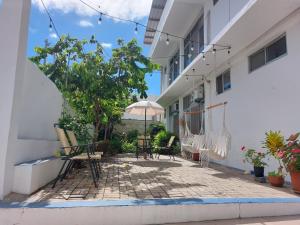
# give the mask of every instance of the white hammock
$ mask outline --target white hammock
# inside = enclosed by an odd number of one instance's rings
[[[182,149],[191,153],[200,153],[208,150],[209,158],[216,160],[224,160],[227,156],[230,148],[231,142],[231,136],[226,126],[225,120],[226,116],[225,104],[224,106],[222,127],[219,133],[212,132],[212,127],[208,127],[207,132],[204,132],[204,112],[203,110],[201,121],[201,127],[199,135],[193,135],[190,130],[188,126],[186,118],[185,119],[185,129],[184,136],[182,139]],[[209,113],[208,115],[208,119],[211,119]]]
[[[227,128],[226,129],[225,116],[226,118],[225,111],[225,106],[224,104],[223,119],[222,127],[219,133],[217,134],[211,131],[211,128],[207,129],[209,130],[206,135],[206,148],[210,149],[209,153],[209,157],[216,160],[223,160],[227,157],[229,149],[230,149],[231,145],[231,136]]]

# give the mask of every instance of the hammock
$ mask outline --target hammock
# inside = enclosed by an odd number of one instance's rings
[[[188,126],[186,118],[185,120],[185,129],[184,136],[182,139],[182,149],[191,153],[201,153],[199,154],[206,158],[208,157],[215,160],[223,160],[227,157],[231,142],[231,136],[226,126],[225,119],[226,115],[225,104],[224,106],[222,127],[218,134],[212,131],[212,125],[208,126],[207,133],[204,132],[204,111],[202,112],[201,127],[200,131],[198,135],[193,135]],[[212,120],[210,114],[208,114],[208,120]],[[204,159],[207,160],[209,159]]]
[[[222,127],[219,133],[217,134],[213,132],[212,131],[212,127],[207,128],[209,130],[206,135],[206,146],[209,150],[209,157],[216,160],[223,160],[227,157],[229,149],[230,149],[231,145],[231,136],[226,126],[225,120],[226,114],[225,106],[224,104],[223,116],[223,120]],[[211,119],[209,114],[208,116],[210,120]]]

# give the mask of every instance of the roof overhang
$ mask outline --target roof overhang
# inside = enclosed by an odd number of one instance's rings
[[[147,44],[152,44],[152,42],[154,38],[156,32],[155,31],[160,21],[161,16],[165,7],[167,0],[153,0],[149,16],[146,31],[144,37],[144,43]]]
[[[256,40],[272,27],[281,21],[286,17],[296,11],[299,12],[300,0],[276,1],[276,5],[273,0],[252,0],[233,18],[229,24],[222,29],[212,42],[213,43],[221,45],[227,45],[231,46],[231,52],[229,55],[226,50],[224,51],[217,51],[216,58],[217,65],[213,65],[215,61],[213,53],[207,53],[205,62],[202,59],[202,54],[198,55],[194,60],[181,74],[160,96],[157,101],[160,104],[165,107],[178,99],[178,97],[188,92],[192,86],[192,82],[198,82],[203,78],[200,76],[194,76],[195,79],[191,79],[186,80],[186,75],[193,75],[193,69],[195,69],[197,75],[202,75],[206,76],[213,71],[214,67],[217,67],[225,62]],[[212,51],[212,46],[207,46],[203,52]],[[265,13],[270,11],[271,8],[272,13]]]

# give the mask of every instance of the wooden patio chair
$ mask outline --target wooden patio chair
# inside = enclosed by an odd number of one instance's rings
[[[140,135],[138,136],[137,145],[136,156],[138,159],[140,152],[143,152],[145,154],[144,157],[145,159],[147,154],[152,158],[153,158],[152,154],[150,140],[151,142],[150,136],[146,136],[146,139],[144,135]]]
[[[73,167],[75,162],[78,161],[86,161],[88,162],[95,187],[97,187],[97,181],[100,177],[96,162],[97,161],[101,159],[101,155],[96,155],[93,153],[94,147],[92,144],[80,145],[70,145],[64,130],[60,128],[56,127],[55,128],[56,132],[59,140],[61,144],[61,148],[64,154],[60,158],[65,161],[64,162],[58,174],[53,183],[52,188],[54,188],[56,184],[59,179],[62,181],[71,170]]]
[[[163,154],[168,154],[170,158],[170,160],[173,155],[173,160],[175,160],[175,157],[173,151],[173,146],[172,146],[175,139],[175,136],[171,136],[168,143],[165,147],[159,147],[157,151],[156,157],[159,159],[160,155]]]
[[[90,149],[89,153],[92,159],[93,160],[94,160],[98,168],[99,173],[101,173],[101,165],[100,161],[102,157],[103,153],[104,152],[97,152],[97,147],[99,143],[98,142],[94,143],[88,144],[91,145],[91,149]],[[79,146],[75,133],[73,131],[67,130],[66,132],[72,146]],[[87,156],[88,152],[81,152],[80,156]]]

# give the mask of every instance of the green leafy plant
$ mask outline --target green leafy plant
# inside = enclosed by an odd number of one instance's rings
[[[281,173],[277,171],[272,171],[268,173],[268,176],[278,177],[282,176],[282,173]]]
[[[287,144],[286,144],[280,149],[278,149],[277,154],[277,155],[282,161],[287,171],[295,171],[300,172],[300,143],[299,139],[300,133],[298,133],[291,135],[287,140]]]
[[[136,144],[134,143],[132,143],[125,141],[123,143],[122,141],[122,146],[121,146],[123,154],[124,153],[135,153],[136,151]]]
[[[281,133],[280,131],[270,131],[265,133],[265,139],[262,146],[268,150],[268,154],[274,157],[278,162],[280,166],[279,165],[278,172],[276,173],[283,175],[283,167],[281,158],[278,156],[280,156],[278,153],[279,149],[283,148],[283,147],[285,144],[284,137]]]
[[[62,92],[64,97],[77,116],[85,120],[81,121],[84,125],[89,124],[93,127],[93,133],[92,137],[93,141],[99,141],[101,137],[100,133],[103,131],[103,140],[111,139],[115,124],[120,122],[121,118],[126,107],[133,101],[132,97],[134,93],[139,94],[142,99],[148,96],[146,92],[148,88],[145,79],[145,75],[159,69],[157,65],[152,63],[150,59],[143,55],[143,49],[138,46],[137,40],[134,39],[126,43],[122,40],[117,41],[118,48],[112,49],[112,55],[108,60],[104,55],[103,47],[93,34],[89,40],[81,40],[64,35],[53,45],[49,45],[35,48],[36,55],[30,59],[45,73],[45,75],[54,82],[58,89]]]
[[[166,131],[165,125],[162,123],[153,123],[149,125],[148,129],[148,133],[149,133],[151,137],[155,137],[160,131]]]
[[[241,149],[241,150],[244,154],[244,162],[247,162],[251,164],[256,167],[265,167],[267,164],[263,161],[265,158],[266,154],[262,152],[259,152],[254,149],[246,149],[246,148],[244,145]]]

